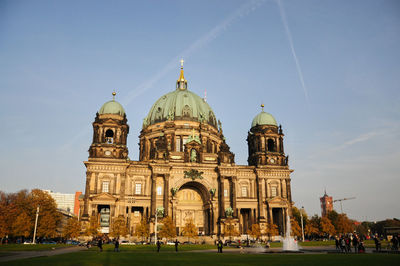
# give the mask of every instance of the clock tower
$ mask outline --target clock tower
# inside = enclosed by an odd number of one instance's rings
[[[262,112],[257,115],[252,121],[252,125],[247,138],[249,153],[248,160],[248,164],[252,166],[273,165],[284,166],[288,166],[288,157],[285,157],[283,145],[283,136],[284,136],[281,125],[278,128],[275,118],[270,114],[264,111],[264,106],[262,103]]]
[[[129,127],[124,109],[121,104],[115,101],[116,92],[113,92],[113,99],[105,103],[96,114],[95,120],[93,123],[93,140],[89,150],[89,159],[99,158],[122,159],[128,159],[127,136],[129,132]]]

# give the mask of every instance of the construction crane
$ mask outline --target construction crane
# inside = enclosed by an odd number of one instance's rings
[[[346,198],[333,200],[333,202],[340,202],[341,212],[343,215],[342,202],[342,201],[355,199],[357,197],[349,197],[351,198]]]

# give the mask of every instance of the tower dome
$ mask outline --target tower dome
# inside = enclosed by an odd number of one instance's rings
[[[258,125],[272,125],[277,126],[277,123],[274,117],[270,114],[264,111],[264,106],[262,103],[261,108],[262,106],[262,111],[253,119],[251,127],[253,128],[254,127]]]
[[[181,70],[179,79],[177,81],[176,90],[164,95],[154,103],[143,123],[143,128],[160,122],[169,121],[182,120],[203,122],[205,121],[216,128],[217,126],[217,121],[213,111],[206,101],[194,93],[187,89],[187,81],[184,77],[183,69],[183,65],[181,65]]]
[[[125,112],[124,108],[122,106],[119,102],[115,101],[115,97],[116,93],[114,92],[111,94],[113,95],[113,99],[103,104],[99,111],[99,114],[117,114],[123,116],[124,116]]]

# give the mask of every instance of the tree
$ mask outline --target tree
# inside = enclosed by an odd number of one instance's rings
[[[339,214],[337,220],[336,226],[336,230],[340,233],[344,234],[353,232],[353,222],[348,218],[346,214]]]
[[[91,236],[95,237],[99,235],[99,231],[100,227],[99,222],[96,216],[91,216],[89,220],[89,223],[87,228],[86,229],[85,233],[87,236]]]
[[[320,223],[320,231],[325,234],[329,236],[331,236],[335,234],[335,228],[332,224],[330,220],[326,217],[322,217]]]
[[[227,218],[225,221],[224,234],[229,237],[230,241],[232,236],[239,236],[239,232],[236,228],[234,221],[232,218]]]
[[[306,225],[304,231],[305,229],[305,233],[309,238],[313,236],[313,235],[315,236],[320,234],[319,227],[319,225],[314,222],[311,219]]]
[[[166,237],[164,238],[170,239],[176,237],[176,228],[173,222],[172,218],[167,216],[163,220],[163,225],[159,233],[159,236],[162,238]]]
[[[64,234],[67,239],[70,239],[75,238],[79,236],[81,231],[81,224],[76,217],[72,217],[74,218],[68,219],[66,226],[64,228]]]
[[[272,223],[267,223],[266,225],[265,234],[268,235],[269,240],[271,240],[271,236],[275,236],[279,234],[278,230],[278,226],[275,224],[271,222]]]
[[[292,218],[290,219],[291,227],[291,235],[294,236],[301,237],[302,234],[301,229],[296,219]]]
[[[182,231],[182,234],[187,237],[189,242],[190,238],[196,238],[198,234],[198,231],[194,223],[193,224],[193,219],[189,218],[191,219],[188,219]]]
[[[37,236],[42,237],[52,237],[56,236],[57,232],[57,225],[61,220],[61,215],[57,210],[57,206],[54,199],[46,192],[39,189],[33,189],[28,196],[29,203],[28,208],[30,208],[30,217],[35,217],[37,205],[40,208],[39,213],[37,231]]]
[[[25,213],[27,212],[23,212],[19,214],[12,225],[12,231],[14,236],[18,236],[29,237],[31,233],[33,228],[33,224],[31,222],[30,217]]]
[[[14,219],[15,221],[16,213],[16,208],[15,204],[11,202],[10,197],[9,195],[1,191],[0,192],[0,236],[1,240],[0,243],[2,243],[3,238],[7,236],[12,234],[12,226]]]
[[[147,239],[149,236],[149,225],[145,219],[143,218],[140,223],[141,224],[136,225],[135,235],[142,238],[142,242],[143,241],[145,237]]]
[[[334,226],[336,228],[337,228],[337,224],[339,216],[339,212],[338,214],[335,210],[331,210],[333,211],[329,211],[327,214],[327,217],[331,222]]]
[[[261,232],[260,225],[258,224],[253,224],[251,228],[251,230],[248,230],[248,234],[249,234],[254,238],[257,240],[261,237]]]
[[[120,217],[115,218],[111,226],[110,234],[111,236],[119,238],[121,236],[126,236],[128,233],[128,229],[125,220],[123,216],[118,216]]]

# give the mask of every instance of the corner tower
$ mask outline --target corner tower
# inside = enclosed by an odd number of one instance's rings
[[[115,101],[116,92],[113,92],[113,99],[105,103],[96,114],[95,120],[93,123],[93,138],[92,143],[89,149],[89,159],[99,158],[120,159],[128,159],[127,136],[129,132],[129,127],[124,109],[121,104]]]
[[[284,155],[283,136],[284,136],[281,125],[278,127],[276,120],[272,115],[264,111],[264,104],[261,105],[262,111],[253,120],[247,139],[248,145],[248,164],[251,166],[274,165],[283,166],[288,166],[288,157]]]

